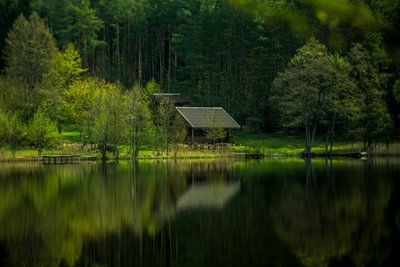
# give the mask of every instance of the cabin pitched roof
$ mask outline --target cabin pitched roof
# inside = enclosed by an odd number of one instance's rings
[[[211,128],[209,120],[210,116],[214,116],[215,120],[224,128],[233,129],[237,129],[241,126],[221,107],[176,107],[177,110],[182,116],[190,125],[193,128]]]

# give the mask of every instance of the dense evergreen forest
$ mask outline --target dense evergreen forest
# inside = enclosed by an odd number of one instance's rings
[[[112,129],[125,127],[127,117],[135,126],[128,131],[135,141],[149,119],[156,116],[148,110],[151,92],[178,92],[190,97],[198,106],[223,106],[246,129],[253,131],[290,131],[306,133],[305,152],[310,152],[316,134],[326,136],[327,147],[336,136],[362,141],[370,150],[377,141],[389,143],[399,138],[400,92],[400,11],[400,1],[380,0],[91,0],[1,0],[0,5],[0,48],[2,55],[0,62],[0,124],[2,123],[2,142],[17,148],[24,138],[21,133],[26,131],[32,143],[39,147],[46,146],[45,131],[40,135],[39,130],[57,126],[60,132],[65,125],[74,124],[84,137],[95,139],[104,147],[123,142],[122,131],[113,134]],[[145,136],[160,136],[146,132]],[[166,138],[173,136],[165,133]]]

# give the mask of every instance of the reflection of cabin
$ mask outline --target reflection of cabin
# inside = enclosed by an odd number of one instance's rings
[[[206,133],[207,129],[212,128],[221,128],[225,129],[225,138],[219,141],[228,142],[230,141],[229,131],[232,129],[240,129],[239,124],[221,107],[175,107],[179,113],[184,119],[187,125],[188,129],[188,138],[193,144],[194,142],[201,143],[207,143]],[[209,118],[211,117],[212,116],[217,123],[215,125],[211,125]]]
[[[228,182],[232,180],[233,174],[233,165],[232,161],[220,160],[212,160],[214,161],[198,162],[191,162],[190,167],[186,172],[186,178],[187,182],[191,184],[201,182]]]
[[[194,183],[177,202],[177,208],[180,209],[207,208],[213,208],[222,209],[229,201],[235,195],[239,192],[240,188],[240,182],[233,182],[231,183],[220,183],[212,184],[202,183],[198,184]]]

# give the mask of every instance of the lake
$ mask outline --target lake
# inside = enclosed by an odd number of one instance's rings
[[[72,165],[45,165],[38,163],[0,163],[0,266],[241,266],[400,266],[400,158],[376,158],[367,160],[349,159],[332,160],[287,158],[243,161],[225,160],[128,162],[110,163],[88,162]]]

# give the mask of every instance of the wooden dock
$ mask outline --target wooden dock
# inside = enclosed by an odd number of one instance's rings
[[[76,164],[80,163],[80,156],[70,155],[45,155],[47,156],[42,156],[42,160],[43,164]]]

